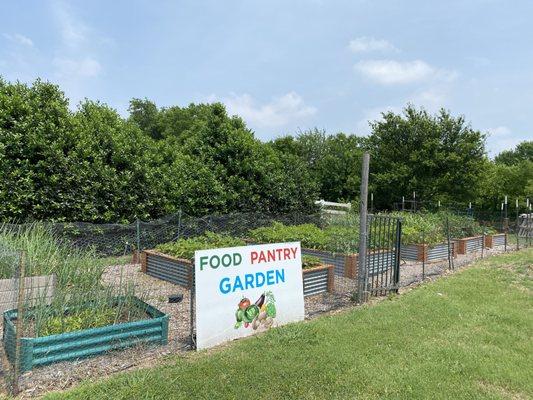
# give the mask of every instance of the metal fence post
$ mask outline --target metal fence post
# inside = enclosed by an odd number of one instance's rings
[[[453,259],[452,261],[453,256],[451,247],[450,234],[449,223],[449,219],[450,218],[446,217],[446,232],[448,248],[448,262],[450,271],[452,268],[453,270]]]
[[[191,349],[196,349],[195,321],[195,283],[195,266],[193,262],[191,273],[192,275],[190,293],[190,337]]]
[[[181,224],[182,212],[181,207],[178,212],[178,228],[176,241],[180,239],[181,229]]]
[[[519,242],[520,234],[519,235],[520,228],[518,214],[518,198],[516,201],[516,223],[515,227],[516,245],[516,250],[520,250],[520,246]]]
[[[370,155],[366,151],[363,155],[360,192],[360,227],[358,266],[358,285],[356,298],[358,303],[363,303],[366,299],[367,284],[366,279],[366,263],[367,241],[367,206],[368,184],[369,167]]]
[[[400,277],[400,269],[401,247],[402,225],[402,220],[400,217],[397,221],[397,232],[396,243],[397,247],[395,265],[395,270],[394,286],[396,287],[396,291],[397,293],[399,289]]]
[[[19,379],[21,364],[21,339],[23,335],[24,304],[25,300],[25,253],[21,251],[20,255],[18,275],[18,287],[17,310],[16,330],[15,339],[15,361],[13,366],[14,370],[13,377],[13,394],[16,395],[19,393]]]
[[[140,236],[140,222],[139,218],[136,218],[136,240],[137,252],[140,254],[141,249],[140,246],[141,241]]]
[[[482,232],[482,236],[481,253],[481,258],[484,258],[485,241],[485,229],[483,229]]]
[[[422,280],[425,280],[425,263],[426,259],[427,251],[425,243],[425,235],[423,229],[422,231],[422,245],[423,249],[422,266]]]

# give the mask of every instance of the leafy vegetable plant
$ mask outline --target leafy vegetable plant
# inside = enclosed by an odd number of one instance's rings
[[[219,234],[207,231],[204,235],[185,239],[181,239],[174,242],[169,242],[156,246],[156,250],[162,253],[179,258],[188,259],[193,259],[195,251],[216,248],[233,247],[242,246],[246,244],[244,240],[226,235]]]

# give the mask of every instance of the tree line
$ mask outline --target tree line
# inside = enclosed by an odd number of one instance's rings
[[[408,106],[402,114],[384,113],[383,119],[372,124],[372,133],[367,137],[339,133],[331,135],[317,129],[279,138],[266,143],[259,141],[240,117],[228,115],[223,104],[191,104],[186,107],[159,107],[147,99],[132,99],[127,117],[122,117],[115,109],[96,101],[84,100],[72,112],[67,98],[57,85],[37,80],[32,85],[0,79],[0,219],[6,221],[47,220],[101,222],[128,222],[135,218],[150,219],[181,210],[192,215],[258,210],[275,213],[308,213],[314,210],[314,201],[320,198],[333,201],[352,201],[358,196],[361,155],[366,149],[372,153],[371,189],[375,194],[376,206],[386,208],[403,195],[415,190],[423,197],[434,199],[494,203],[503,195],[524,196],[532,192],[533,142],[525,142],[512,151],[503,152],[493,162],[486,157],[484,135],[470,127],[462,117],[453,117],[445,109],[436,115]]]

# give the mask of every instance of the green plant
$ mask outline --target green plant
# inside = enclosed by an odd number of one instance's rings
[[[214,233],[209,231],[200,236],[184,239],[180,239],[174,242],[169,242],[156,246],[156,250],[162,253],[170,255],[178,258],[189,259],[193,259],[195,251],[216,248],[233,247],[242,246],[246,244],[242,239],[236,238],[226,235]]]
[[[94,252],[75,249],[58,239],[45,225],[36,223],[16,226],[8,225],[0,225],[0,270],[1,278],[8,279],[16,277],[19,269],[20,253],[24,252],[24,277],[47,276],[53,277],[50,282],[55,281],[54,289],[43,287],[41,292],[26,287],[32,293],[38,293],[34,299],[26,298],[24,307],[27,311],[23,321],[24,335],[42,336],[50,332],[61,333],[61,329],[71,330],[93,324],[135,320],[144,315],[144,311],[135,306],[136,299],[146,295],[136,290],[135,285],[123,275],[122,268],[116,280],[105,282],[102,278],[107,262],[96,257]],[[113,310],[113,318],[103,318],[110,315]],[[46,295],[47,292],[54,292],[51,297]],[[13,253],[17,256],[6,256]],[[10,254],[4,249],[10,249]],[[33,281],[28,279],[27,284]]]
[[[413,244],[424,243],[430,245],[446,242],[447,238],[447,225],[448,223],[451,238],[453,239],[479,235],[484,234],[492,234],[496,231],[491,228],[481,226],[477,220],[468,216],[455,214],[447,212],[425,213],[396,212],[389,215],[402,218],[402,244]]]
[[[318,257],[305,255],[302,258],[302,269],[309,269],[317,267],[322,265],[322,261]]]
[[[357,251],[358,241],[358,228],[349,219],[343,220],[337,219],[335,222],[322,229],[313,224],[289,225],[285,225],[280,222],[275,222],[269,226],[257,228],[249,232],[249,238],[255,242],[260,243],[268,243],[297,241],[301,242],[302,247],[307,248],[341,253]]]
[[[112,308],[104,308],[99,310],[87,309],[75,313],[58,316],[51,316],[42,323],[39,336],[45,336],[70,332],[78,330],[101,327],[115,323],[115,310]]]

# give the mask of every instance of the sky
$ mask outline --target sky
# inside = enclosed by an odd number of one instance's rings
[[[444,107],[454,115],[463,115],[473,128],[488,134],[487,149],[490,157],[525,140],[533,140],[533,1],[477,0],[462,1],[328,0],[269,0],[186,1],[140,0],[90,1],[33,0],[7,1],[0,2],[0,76],[10,81],[32,82],[38,77],[59,84],[70,100],[72,109],[84,98],[103,101],[126,116],[130,98],[148,98],[161,107],[176,105],[185,106],[192,102],[224,102],[230,114],[240,115],[259,139],[266,140],[316,127],[331,133],[341,132],[365,135],[370,131],[368,121],[378,120],[384,111],[400,112],[408,103],[434,112]]]

